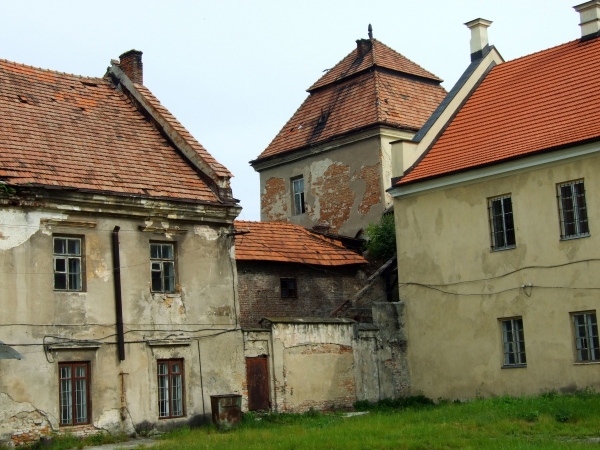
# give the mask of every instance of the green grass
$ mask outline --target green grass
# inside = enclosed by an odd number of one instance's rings
[[[369,409],[369,415],[343,418],[343,413],[325,414],[316,413],[300,414],[273,414],[257,417],[253,414],[247,414],[238,429],[223,433],[212,427],[193,429],[181,429],[165,434],[155,450],[183,449],[338,449],[475,449],[550,449],[599,447],[592,439],[600,439],[600,395],[587,390],[570,395],[551,393],[536,397],[502,397],[476,400],[468,403],[441,401],[435,405],[423,397],[419,400],[386,401],[373,405],[358,402],[357,409]]]
[[[45,446],[41,441],[34,445],[25,447],[27,450],[64,450],[81,449],[85,447],[106,444],[110,444],[128,441],[128,436],[124,435],[112,435],[105,432],[101,432],[84,438],[80,438],[72,434],[58,435],[52,437],[51,445]]]

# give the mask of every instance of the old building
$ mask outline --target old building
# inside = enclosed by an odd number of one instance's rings
[[[356,400],[375,400],[402,395],[408,388],[408,374],[404,349],[406,341],[402,325],[402,304],[386,302],[385,283],[378,270],[370,276],[368,263],[360,254],[346,248],[338,241],[290,223],[235,221],[240,319],[244,334],[244,353],[246,358],[247,378],[244,393],[248,398],[249,410],[271,409],[284,412],[301,412],[310,409],[350,408]]]
[[[394,201],[401,297],[404,302],[412,389],[434,398],[472,398],[478,395],[533,394],[554,389],[565,392],[590,386],[599,389],[598,290],[600,203],[599,193],[600,148],[600,1],[594,0],[575,7],[580,13],[582,36],[574,41],[505,63],[496,49],[488,44],[487,29],[491,22],[480,18],[466,24],[471,30],[471,65],[420,133],[414,139],[394,142],[392,151],[396,178],[390,191]]]
[[[261,221],[286,221],[309,228],[318,225],[334,233],[353,237],[370,223],[379,221],[384,210],[391,205],[392,199],[386,192],[391,174],[390,142],[402,138],[411,138],[422,126],[446,94],[440,79],[372,37],[371,30],[368,39],[358,39],[356,48],[308,89],[308,97],[269,145],[251,164],[260,174]]]
[[[229,232],[240,208],[230,191],[230,172],[213,158],[143,85],[142,52],[132,50],[113,61],[104,77],[82,77],[0,60],[0,339],[25,357],[21,360],[0,359],[0,442],[27,443],[51,432],[86,434],[104,430],[131,433],[136,428],[163,428],[200,422],[210,411],[210,394],[240,393],[245,376],[242,337],[239,327],[233,238]]]

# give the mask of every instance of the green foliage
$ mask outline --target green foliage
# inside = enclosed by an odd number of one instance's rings
[[[435,405],[433,400],[423,395],[416,395],[418,396],[402,397],[395,399],[385,399],[372,403],[368,401],[356,401],[353,408],[357,411],[386,411],[397,410],[407,408],[416,408],[431,407]]]
[[[104,432],[100,432],[83,438],[81,438],[71,434],[53,435],[49,442],[45,443],[41,441],[27,448],[31,450],[39,450],[43,449],[54,450],[63,450],[82,449],[86,447],[107,444],[112,444],[120,442],[126,442],[129,438],[125,435],[114,435]]]
[[[0,183],[0,196],[7,196],[9,197],[15,194],[16,193],[16,189],[3,183]]]
[[[387,214],[383,216],[378,224],[373,223],[369,224],[365,231],[366,239],[365,248],[373,258],[389,259],[396,253],[396,236],[395,231],[394,218],[392,214]]]

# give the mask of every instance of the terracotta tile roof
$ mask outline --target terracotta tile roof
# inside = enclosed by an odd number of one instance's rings
[[[574,41],[508,62],[494,67],[459,112],[440,138],[416,167],[396,183],[400,185],[475,168],[533,154],[541,151],[585,141],[600,138],[600,39],[593,39],[585,42]]]
[[[334,266],[354,264],[363,264],[368,262],[363,257],[356,253],[343,247],[339,242],[311,232],[301,226],[280,222],[269,222],[235,221],[235,230],[249,230],[249,233],[236,236],[236,261],[272,261],[298,263],[325,266]]]
[[[111,82],[104,78],[83,77],[41,69],[0,60],[0,178],[12,185],[34,185],[196,201],[218,202],[217,197],[186,159],[178,153]],[[173,123],[187,138],[191,136],[145,87],[136,85]],[[213,159],[194,139],[194,148],[224,173],[229,173]]]
[[[441,80],[378,41],[372,40],[374,50],[370,51],[355,65],[350,64],[357,58],[357,50],[352,51],[349,55],[311,87],[309,96],[269,145],[254,161],[328,141],[352,131],[378,124],[388,125],[392,127],[418,131],[446,95],[446,91],[439,84]]]
[[[370,39],[372,49],[360,59],[356,48],[308,89],[309,92],[348,77],[365,70],[369,69],[374,66],[383,67],[395,71],[426,78],[439,82],[444,81],[439,78],[376,39]]]

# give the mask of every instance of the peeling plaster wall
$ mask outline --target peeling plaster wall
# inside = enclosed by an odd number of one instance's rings
[[[413,392],[421,392],[432,398],[472,398],[476,396],[537,394],[554,389],[565,392],[590,386],[600,390],[599,364],[576,364],[572,312],[595,310],[599,314],[598,282],[600,238],[597,231],[600,226],[599,178],[600,156],[588,158],[435,191],[394,200],[400,283],[414,282],[423,284],[401,287],[400,294],[406,305],[407,338]],[[584,179],[591,236],[579,239],[561,240],[556,183]],[[517,248],[491,252],[488,198],[511,194]],[[500,318],[522,317],[528,367],[503,370],[503,346]],[[441,285],[449,294],[423,287],[428,284]],[[531,282],[532,288],[522,289]]]
[[[309,228],[315,225],[329,225],[332,232],[354,237],[358,231],[371,223],[380,221],[381,213],[392,204],[391,197],[384,191],[390,186],[391,172],[391,141],[401,138],[411,138],[413,134],[394,130],[383,130],[377,135],[336,146],[332,144],[332,149],[288,161],[272,167],[260,169],[261,213],[261,221],[288,221]],[[292,193],[290,180],[298,176],[304,177],[306,213],[299,215],[293,215]]]
[[[101,430],[131,432],[137,425],[153,426],[163,429],[182,424],[198,423],[210,415],[210,394],[241,393],[245,375],[242,333],[238,330],[237,276],[231,238],[221,235],[227,227],[175,219],[144,220],[127,217],[127,210],[121,211],[121,216],[73,211],[59,214],[52,210],[14,207],[0,210],[0,307],[0,339],[24,354],[25,360],[0,360],[0,440],[8,437],[17,444],[32,441],[49,430],[85,434]],[[91,425],[76,427],[59,427],[59,399],[58,362],[89,362],[91,378]],[[84,243],[84,292],[60,292],[53,289],[52,235],[81,236]],[[185,417],[178,419],[158,420],[157,377],[156,361],[163,358],[183,358],[185,367]],[[176,292],[172,294],[153,294],[150,290],[149,245],[151,241],[173,242],[176,249]],[[126,360],[119,363],[117,352],[111,242],[112,230],[117,225],[121,227],[119,234]],[[92,228],[84,226],[40,223],[40,218],[97,224]],[[170,233],[141,232],[138,226],[156,226],[181,231]],[[121,372],[125,373],[124,378],[126,413],[121,414]],[[99,341],[97,348],[83,348],[76,340]],[[45,351],[44,343],[59,342],[67,346]],[[26,348],[17,344],[36,344]]]

